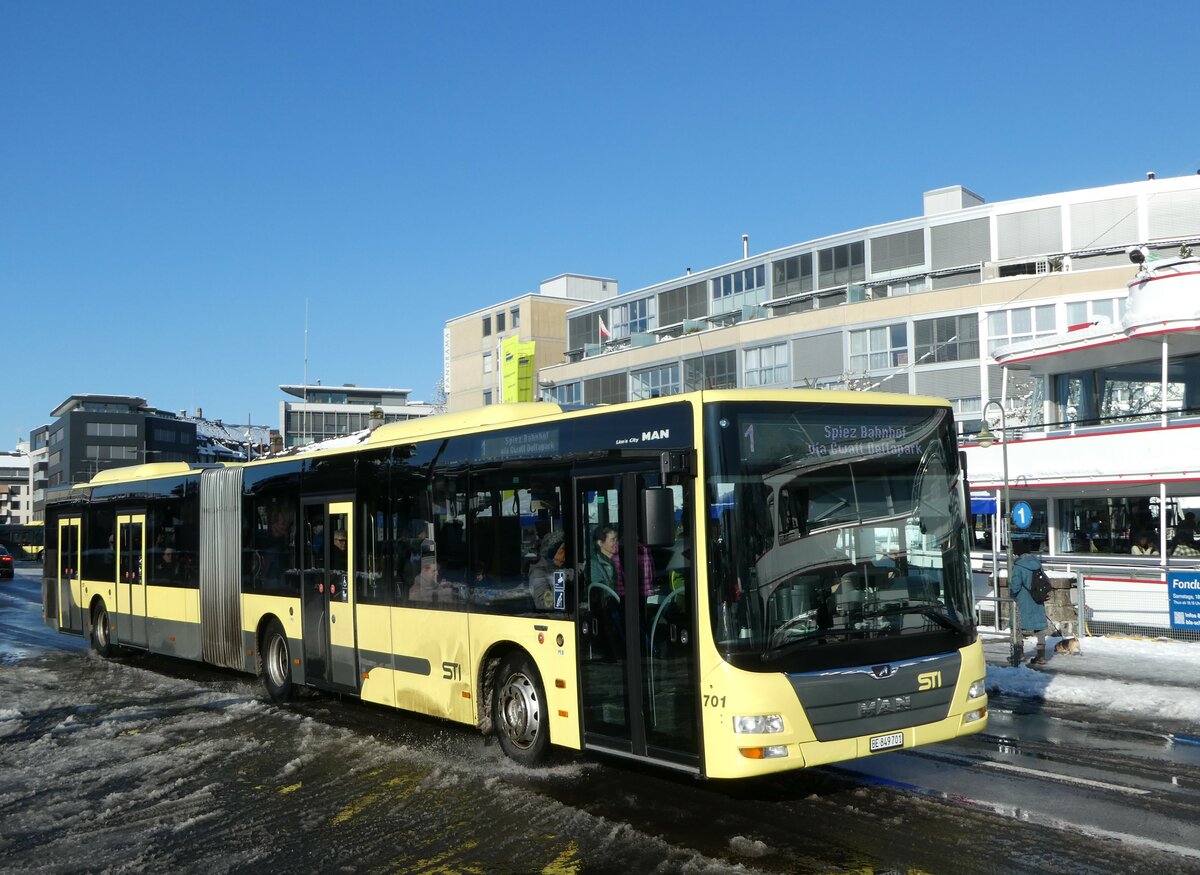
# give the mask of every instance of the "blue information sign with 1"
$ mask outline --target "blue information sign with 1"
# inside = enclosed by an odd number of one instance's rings
[[[1200,631],[1200,573],[1191,572],[1187,573],[1172,573],[1168,575],[1168,587],[1170,622],[1172,628]]]
[[[1029,504],[1023,501],[1021,501],[1013,505],[1011,513],[1013,524],[1019,529],[1023,530],[1029,527],[1033,519],[1033,513]]]

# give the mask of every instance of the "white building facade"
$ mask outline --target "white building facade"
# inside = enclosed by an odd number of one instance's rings
[[[383,422],[394,422],[427,416],[435,411],[432,405],[409,401],[410,389],[361,387],[353,384],[331,386],[318,384],[314,385],[280,385],[282,392],[300,400],[294,401],[284,400],[280,402],[280,430],[283,448],[291,448],[347,435],[368,428],[372,411],[381,410]]]

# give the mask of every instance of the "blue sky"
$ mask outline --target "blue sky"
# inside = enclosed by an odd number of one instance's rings
[[[23,3],[0,1],[0,274],[8,391],[0,408],[0,448],[10,449],[72,392],[138,394],[157,407],[278,426],[279,385],[304,379],[306,301],[310,381],[411,388],[414,400],[430,399],[440,374],[445,320],[535,288],[564,271],[612,277],[627,291],[740,257],[743,233],[756,253],[823,235],[921,214],[923,190],[961,183],[991,201],[1194,171],[1200,167],[1191,6],[1159,4],[1134,14],[1125,4],[797,3]]]

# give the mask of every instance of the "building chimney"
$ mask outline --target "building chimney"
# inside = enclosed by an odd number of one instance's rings
[[[203,419],[203,412],[201,407],[196,407],[196,419]]]
[[[369,411],[368,426],[369,431],[373,432],[384,423],[384,411],[378,404]]]
[[[745,234],[742,235],[743,253],[743,259],[747,259],[749,256],[749,236]]]

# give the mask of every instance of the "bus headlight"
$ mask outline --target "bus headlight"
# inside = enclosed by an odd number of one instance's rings
[[[736,734],[765,734],[780,733],[784,731],[783,723],[781,715],[773,714],[771,715],[741,716],[733,716],[733,729]]]
[[[968,692],[968,698],[973,699],[983,697],[986,693],[986,687],[984,678],[971,683]]]

